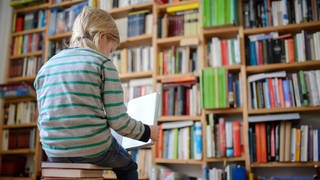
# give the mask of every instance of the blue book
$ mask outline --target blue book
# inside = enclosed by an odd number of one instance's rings
[[[236,167],[234,167],[231,169],[232,173],[232,178],[230,179],[237,180],[246,180],[246,171],[244,167],[240,166]]]
[[[250,60],[249,64],[252,65],[257,65],[256,50],[256,46],[254,41],[250,41],[249,45],[250,49],[250,57],[249,61]]]
[[[265,79],[265,82],[263,83],[264,87],[263,88],[265,89],[266,95],[265,93],[266,100],[265,104],[266,108],[271,108],[271,104],[270,93],[269,89],[268,85],[269,87],[268,79]]]
[[[236,91],[235,89],[236,93],[235,95],[236,101],[236,106],[239,107],[241,106],[240,101],[240,94],[239,83],[239,79],[237,79],[235,85],[235,87]]]
[[[283,79],[282,83],[283,87],[284,94],[285,106],[286,107],[291,107],[290,96],[289,86],[289,82],[288,79]]]
[[[253,131],[252,127],[249,127],[249,131],[248,129],[249,133],[249,148],[250,160],[251,164],[254,160],[254,148],[253,135]]]
[[[234,99],[233,84],[233,80],[234,82],[233,78],[234,80],[233,74],[229,73],[228,76],[228,101],[229,107],[234,107]]]
[[[194,126],[194,156],[195,154],[194,159],[199,160],[203,159],[202,158],[202,129],[201,122],[196,122]]]
[[[264,4],[265,14],[265,26],[268,27],[270,26],[269,23],[268,11],[268,7],[267,0],[264,0]]]

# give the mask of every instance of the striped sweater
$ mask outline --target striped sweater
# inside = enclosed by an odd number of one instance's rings
[[[109,149],[112,142],[111,128],[120,134],[138,140],[147,141],[150,136],[150,130],[148,126],[129,117],[123,99],[123,92],[118,73],[113,63],[105,56],[92,49],[82,48],[71,48],[62,51],[50,59],[40,70],[35,80],[34,85],[37,93],[38,111],[39,109],[38,127],[40,131],[40,140],[43,148],[49,157],[88,157],[97,155]]]

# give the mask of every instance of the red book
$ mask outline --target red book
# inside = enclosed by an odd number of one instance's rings
[[[267,0],[268,10],[268,16],[269,22],[269,26],[273,26],[272,16],[271,12],[272,12],[271,6],[271,2],[270,1],[272,0]]]
[[[163,139],[163,131],[161,123],[159,126],[159,130],[157,131],[159,131],[159,135],[157,143],[157,150],[156,148],[157,152],[157,157],[160,158],[162,157],[162,150],[163,146],[162,148],[163,141],[162,143]]]
[[[284,95],[283,86],[282,79],[280,78],[278,78],[278,85],[279,89],[277,90],[279,90],[280,100],[280,105],[283,109],[285,106],[285,102]]]
[[[221,156],[224,157],[226,156],[226,135],[225,126],[225,122],[224,118],[219,118],[220,138],[220,146]]]
[[[255,131],[256,139],[255,137],[256,143],[256,162],[261,162],[261,140],[260,135],[261,137],[260,127],[260,123],[256,123],[255,126]]]
[[[238,121],[234,121],[232,122],[233,134],[233,142],[234,156],[237,157],[241,156],[241,141],[240,126],[240,122]]]
[[[276,155],[275,150],[275,125],[273,122],[271,125],[271,158],[274,159]]]
[[[261,162],[267,162],[267,146],[266,131],[266,124],[264,123],[260,123],[260,139],[261,137],[260,142],[262,144],[258,144],[261,146]]]
[[[258,59],[257,57],[258,61],[258,65],[262,65],[263,63],[263,46],[261,41],[258,41],[258,55],[257,53]]]
[[[168,90],[163,90],[163,116],[166,116],[168,113],[168,97],[169,95]]]
[[[163,74],[166,75],[168,74],[167,65],[168,67],[168,50],[165,50],[163,53]]]
[[[268,81],[269,90],[270,94],[271,107],[274,108],[276,107],[275,102],[275,92],[273,90],[273,83],[272,78],[269,78]]]
[[[15,30],[17,32],[22,31],[24,26],[24,18],[22,17],[17,17],[16,21],[16,25]]]
[[[190,94],[191,88],[186,88],[186,98],[185,109],[186,115],[190,115]]]
[[[223,66],[227,66],[228,64],[228,45],[227,40],[221,40],[221,48],[222,64]]]
[[[288,39],[288,49],[289,63],[294,63],[295,61],[295,51],[294,44],[294,40],[295,39],[292,38]]]

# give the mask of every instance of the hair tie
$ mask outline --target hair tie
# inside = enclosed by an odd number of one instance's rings
[[[85,33],[85,34],[77,38],[78,42],[79,41],[86,38],[89,39],[90,39],[90,36],[88,32]]]

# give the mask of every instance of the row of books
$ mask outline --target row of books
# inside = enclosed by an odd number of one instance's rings
[[[228,165],[223,169],[216,168],[208,169],[208,171],[206,173],[206,179],[211,180],[226,180],[224,179],[233,180],[245,180],[246,178],[246,172],[245,167],[233,164],[229,165]]]
[[[224,67],[217,67],[215,68],[203,68],[201,72],[200,82],[201,88],[201,104],[204,109],[220,108],[235,107],[242,107],[242,97],[241,78],[239,74],[228,73]]]
[[[170,159],[188,160],[192,159],[197,160],[202,160],[202,126],[200,121],[195,121],[189,120],[191,121],[186,121],[172,122],[162,123],[160,126],[159,136],[159,140],[157,146],[157,157],[161,158]]]
[[[198,85],[194,82],[190,81],[191,82],[175,83],[163,83],[162,86],[162,115],[164,116],[185,115],[198,115],[201,113],[200,102],[200,90]]]
[[[319,0],[279,0],[275,1],[265,0],[261,1],[249,0],[249,2],[244,2],[243,5],[244,24],[246,28],[265,27],[284,25],[291,24],[297,24],[305,22],[314,21],[320,20],[320,11]]]
[[[192,36],[197,35],[200,31],[200,23],[198,18],[199,16],[199,12],[196,8],[196,10],[182,11],[168,14],[166,13],[161,17],[158,18],[158,35],[157,33],[158,38],[170,37],[175,36]]]
[[[139,177],[150,177],[152,169],[152,153],[151,149],[141,149],[137,150],[134,150],[130,152],[132,156],[134,161],[138,164],[138,173]]]
[[[320,153],[319,152],[319,141],[320,133],[318,128],[313,128],[308,125],[298,125],[297,122],[291,121],[285,121],[281,121],[263,122],[255,123],[251,123],[249,127],[249,138],[250,160],[252,162],[269,162],[273,161],[288,162],[304,162],[311,161],[318,162]]]
[[[296,73],[288,74],[284,71],[278,72],[257,74],[249,76],[248,79],[249,107],[253,109],[266,108],[280,108],[291,107],[312,106],[316,106],[320,105],[320,70],[316,70],[312,71],[300,71]]]
[[[23,54],[30,53],[42,50],[43,45],[44,41],[44,34],[42,33],[34,33],[32,34],[23,35],[19,36],[15,36],[13,39],[12,50],[11,55],[15,56]]]
[[[126,41],[128,37],[132,37],[141,35],[145,34],[150,35],[152,35],[153,19],[153,15],[146,10],[145,10],[134,12],[130,13],[127,17],[120,18],[115,20],[116,23],[119,30],[120,40],[122,42]]]
[[[203,0],[201,1],[203,9],[202,13],[203,21],[203,25],[204,27],[217,26],[224,25],[237,24],[238,22],[238,1],[236,0]]]
[[[207,51],[208,65],[211,67],[216,67],[225,66],[236,65],[241,63],[240,50],[240,46],[239,35],[237,38],[231,39],[225,40],[227,39],[220,39],[216,37],[213,37],[209,42],[207,46]]]
[[[68,47],[69,42],[69,38],[64,38],[54,41],[50,41],[49,43],[48,54],[48,58],[51,58],[52,57],[64,49]]]
[[[18,83],[0,84],[0,98],[18,97],[21,96],[35,96],[35,91],[32,85],[28,84],[24,82],[20,82]]]
[[[24,14],[17,14],[15,13],[13,17],[13,32],[17,32],[39,28],[43,28],[46,24],[46,11],[44,10],[41,10],[33,12]]]
[[[144,78],[140,79],[135,79],[125,83],[122,83],[122,85],[124,92],[124,102],[127,102],[132,99],[135,98],[152,93],[153,92],[152,79],[150,78]]]
[[[15,60],[10,62],[9,73],[9,77],[35,77],[38,71],[41,67],[43,64],[43,58],[41,57],[25,57],[27,58]]]
[[[81,11],[83,7],[88,6],[88,2],[81,2],[83,3],[76,4],[70,7],[71,8],[63,9],[55,8],[51,9],[50,22],[48,30],[48,34],[51,35],[57,34],[65,32],[69,32],[72,30],[72,26],[77,16]]]
[[[24,124],[35,122],[36,122],[37,118],[37,115],[36,102],[21,102],[17,103],[6,103],[4,106],[4,125]]]
[[[35,147],[36,135],[36,129],[34,128],[21,128],[23,129],[9,130],[5,130],[3,131],[3,135],[2,150],[17,149],[23,149],[27,148],[32,149]]]
[[[159,53],[159,58],[158,63],[159,61],[159,75],[166,75],[181,74],[185,74],[191,72],[199,72],[200,67],[199,52],[199,51],[197,47],[191,47],[187,46],[179,47],[173,46],[170,48],[161,50]]]
[[[131,6],[143,3],[150,2],[152,1],[150,0],[111,0],[107,1],[103,0],[99,0],[100,8],[104,10],[108,11],[114,8],[118,8]]]
[[[260,34],[249,36],[249,40],[246,47],[247,51],[247,64],[252,65],[257,65],[277,63],[286,63],[303,62],[311,60],[320,60],[320,53],[316,50],[320,48],[320,32],[305,32],[303,29],[302,32],[294,35],[287,34],[280,36],[277,32],[273,32],[269,34]]]
[[[242,127],[240,121],[231,121],[221,117],[215,122],[213,114],[209,114],[208,117],[208,124],[206,127],[206,132],[207,152],[207,156],[208,158],[231,157],[240,157],[243,153],[242,133],[240,132],[243,132]]]
[[[32,157],[27,155],[22,155],[17,154],[13,155],[4,155],[0,158],[2,158],[1,168],[0,171],[0,175],[2,176],[26,177],[30,177],[31,173],[34,172],[34,162]]]

